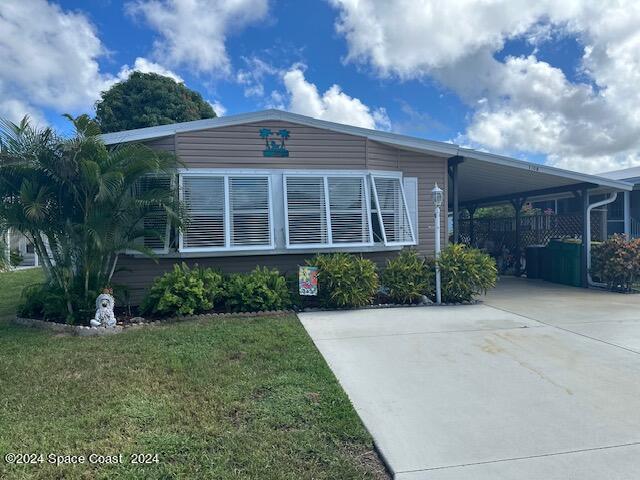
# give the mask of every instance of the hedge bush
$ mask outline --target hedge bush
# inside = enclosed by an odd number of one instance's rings
[[[179,315],[191,315],[211,310],[223,301],[223,275],[214,269],[197,267],[189,268],[185,263],[174,265],[173,270],[156,279],[150,289],[141,306],[142,313],[148,315],[168,316]]]
[[[320,254],[307,261],[307,265],[318,267],[318,298],[322,306],[332,308],[346,308],[359,307],[371,304],[379,288],[379,280],[376,270],[376,265],[371,261],[360,256],[341,252],[342,253]]]
[[[497,279],[497,267],[494,259],[480,250],[468,247],[462,244],[449,244],[440,254],[438,261],[441,273],[442,301],[447,303],[471,301],[474,296],[484,293],[489,289],[495,286]]]
[[[28,318],[40,319],[53,322],[73,324],[88,324],[89,319],[93,318],[95,314],[95,298],[102,292],[89,291],[88,297],[84,298],[76,293],[66,297],[71,304],[73,315],[69,314],[69,306],[66,302],[64,293],[59,286],[46,282],[41,284],[33,284],[26,287],[22,290],[20,302],[17,308],[18,315]],[[74,289],[75,293],[81,289]]]
[[[233,274],[226,279],[224,287],[225,293],[225,305],[228,310],[236,312],[265,311],[287,309],[291,307],[291,301],[290,290],[286,280],[277,270],[258,267],[249,274]]]
[[[621,235],[615,235],[601,243],[593,246],[592,253],[591,274],[602,282],[607,284],[608,288],[613,290],[630,291],[640,278],[640,239],[627,240],[625,236]]]
[[[404,249],[395,258],[388,260],[386,267],[382,274],[381,281],[386,293],[393,302],[410,304],[420,301],[423,295],[426,295],[433,290],[435,275],[434,264],[421,257],[414,250]]]

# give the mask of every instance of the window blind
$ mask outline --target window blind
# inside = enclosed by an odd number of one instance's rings
[[[365,177],[328,177],[330,212],[332,239],[334,244],[371,244],[370,216],[368,212]]]
[[[330,245],[330,233],[328,228],[325,180],[323,176],[285,176],[285,209],[287,213],[287,243],[292,246],[307,245]]]
[[[221,176],[182,176],[182,190],[183,200],[188,218],[186,226],[182,230],[182,247],[187,248],[222,248],[226,246],[225,235],[225,178]]]
[[[231,247],[263,247],[272,245],[272,234],[270,214],[270,194],[269,189],[270,185],[268,177],[232,177],[229,180],[230,242]]]
[[[270,193],[270,182],[268,176],[226,175],[182,175],[182,196],[187,212],[188,219],[186,225],[182,230],[181,250],[210,251],[229,249],[256,249],[273,248],[272,219]]]

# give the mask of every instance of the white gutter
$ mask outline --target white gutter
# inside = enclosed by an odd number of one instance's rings
[[[609,204],[615,201],[617,197],[617,192],[613,192],[610,197],[598,202],[589,205],[587,209],[585,221],[587,222],[586,228],[587,260],[587,277],[589,286],[606,287],[606,283],[597,282],[593,281],[590,273],[591,263],[591,218],[590,216],[592,209]]]

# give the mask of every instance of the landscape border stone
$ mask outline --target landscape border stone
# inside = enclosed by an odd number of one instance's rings
[[[49,330],[54,332],[86,337],[93,336],[104,336],[117,334],[132,330],[136,330],[142,327],[154,326],[192,320],[238,317],[275,316],[296,313],[292,310],[273,310],[275,311],[255,312],[247,312],[229,313],[225,312],[217,313],[208,313],[179,317],[172,317],[164,319],[157,319],[124,325],[119,324],[112,328],[102,327],[92,327],[80,325],[72,325],[27,318],[16,316],[12,322],[18,325],[45,330]]]

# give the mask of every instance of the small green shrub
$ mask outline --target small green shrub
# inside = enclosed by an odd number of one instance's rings
[[[141,306],[142,313],[148,315],[168,316],[177,315],[191,315],[211,310],[223,300],[223,275],[217,271],[209,268],[195,267],[191,269],[185,263],[174,265],[173,270],[156,279],[145,298]]]
[[[611,290],[630,291],[635,283],[640,279],[640,239],[627,240],[625,236],[621,235],[615,235],[601,243],[592,247],[592,255],[591,274],[602,282],[606,283]]]
[[[228,310],[235,312],[262,311],[288,309],[292,306],[289,286],[285,278],[275,269],[258,267],[249,274],[235,274],[228,277],[225,283],[225,303]]]
[[[386,267],[382,274],[382,284],[385,289],[387,294],[392,301],[398,303],[416,303],[425,295],[433,290],[433,286],[435,275],[435,270],[432,262],[428,262],[413,250],[406,249],[401,251],[399,255],[392,259],[388,260]]]
[[[55,322],[74,324],[87,324],[95,314],[94,303],[98,292],[89,292],[89,296],[85,299],[76,293],[77,289],[68,296],[74,315],[69,314],[69,308],[66,302],[64,293],[58,286],[48,283],[30,285],[24,288],[21,295],[21,300],[17,310],[18,315],[27,318],[32,318]]]
[[[19,250],[11,250],[10,255],[10,265],[13,267],[19,266],[22,262],[24,258],[20,252]]]
[[[442,302],[458,302],[471,301],[473,297],[482,293],[495,286],[497,279],[497,267],[494,259],[487,254],[477,249],[468,247],[462,244],[449,244],[440,254],[438,261],[441,273],[442,287]]]
[[[376,266],[372,261],[359,256],[346,253],[333,253],[331,254],[320,254],[307,261],[307,265],[318,267],[318,295],[320,303],[325,307],[336,308],[342,308],[359,307],[371,304],[379,288],[379,280],[376,270]]]

